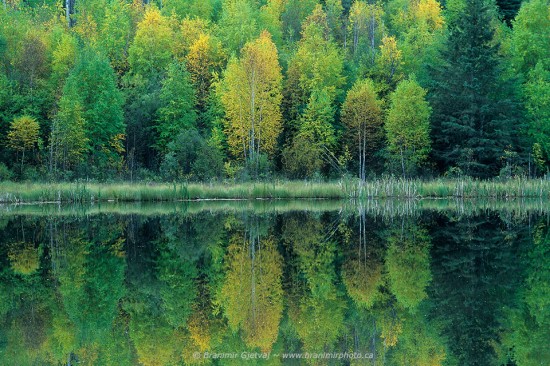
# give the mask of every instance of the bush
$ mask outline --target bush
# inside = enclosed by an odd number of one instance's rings
[[[215,178],[219,178],[222,176],[223,168],[223,158],[222,154],[218,149],[207,144],[204,144],[198,152],[198,156],[192,166],[192,173],[196,176],[198,180],[207,180]]]
[[[24,180],[33,182],[42,181],[44,176],[43,172],[40,171],[40,168],[35,167],[31,166],[27,166],[29,167],[25,167],[23,171],[23,175],[22,179]]]
[[[13,174],[9,169],[4,163],[0,163],[0,181],[3,181],[10,180],[13,178]]]
[[[173,141],[168,144],[168,152],[164,157],[163,161],[160,168],[160,172],[165,179],[172,180],[190,179],[191,180],[207,180],[220,177],[223,171],[223,157],[221,152],[216,148],[207,143],[197,130],[193,129],[181,132]]]
[[[237,177],[239,181],[244,182],[254,180],[265,180],[269,178],[271,173],[272,166],[267,155],[263,153],[253,156],[246,160],[243,167],[238,172]]]
[[[322,153],[322,148],[317,144],[307,135],[298,134],[294,139],[291,145],[284,149],[283,154],[283,164],[288,175],[292,178],[297,178],[299,179],[312,177],[316,173],[320,172],[323,165],[323,161],[321,157]]]

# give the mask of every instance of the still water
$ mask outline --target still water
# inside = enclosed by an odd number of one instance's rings
[[[0,207],[0,365],[318,365],[550,365],[550,229],[548,208],[543,204],[499,203],[483,204],[459,203],[372,202],[365,206],[343,202],[222,202],[162,205],[110,205],[83,207],[38,206]]]

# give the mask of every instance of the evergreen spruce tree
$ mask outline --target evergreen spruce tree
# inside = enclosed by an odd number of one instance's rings
[[[432,133],[434,157],[442,171],[448,168],[458,168],[464,174],[484,178],[497,175],[502,165],[509,164],[511,159],[518,157],[520,124],[519,109],[512,81],[502,79],[502,68],[497,46],[493,40],[494,32],[492,22],[496,13],[495,4],[490,0],[469,0],[456,7],[460,13],[452,15],[446,47],[442,54],[443,64],[435,68],[431,99],[434,112]]]
[[[515,18],[521,6],[522,0],[496,0],[496,3],[499,9],[499,12],[502,19],[507,22],[508,25],[511,25],[511,21]]]

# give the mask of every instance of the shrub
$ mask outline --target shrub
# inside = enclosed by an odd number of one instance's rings
[[[0,163],[0,181],[3,181],[10,180],[13,178],[13,174],[9,169],[4,163]]]
[[[223,166],[223,157],[220,151],[215,147],[209,145],[195,128],[181,132],[172,142],[168,143],[168,152],[164,157],[163,161],[160,168],[160,172],[165,179],[172,180],[190,179],[195,180],[206,180],[222,176]]]

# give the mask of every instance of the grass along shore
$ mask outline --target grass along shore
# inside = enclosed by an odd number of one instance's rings
[[[323,183],[300,181],[229,183],[150,183],[26,183],[0,182],[0,203],[85,202],[113,201],[120,202],[150,202],[213,199],[221,200],[226,199],[360,199],[392,198],[405,199],[436,198],[491,198],[495,199],[518,198],[531,198],[550,199],[550,181],[537,179],[516,179],[504,181],[490,180],[432,180],[428,181],[395,179],[383,179],[362,183],[356,180],[345,180]]]
[[[297,211],[318,213],[331,211],[337,212],[341,215],[356,215],[364,212],[368,215],[384,218],[390,220],[396,217],[421,215],[425,211],[435,211],[446,215],[475,216],[490,211],[497,212],[501,215],[506,215],[507,219],[524,219],[529,215],[550,215],[550,206],[546,200],[517,198],[513,199],[395,199],[372,199],[360,201],[354,200],[317,200],[299,199],[291,200],[207,200],[160,202],[99,202],[95,204],[82,204],[78,203],[70,204],[8,204],[0,205],[0,218],[13,216],[48,217],[87,217],[95,215],[128,215],[133,214],[142,216],[153,217],[168,215],[192,216],[206,212],[210,214],[225,214],[229,213],[261,215],[268,214],[278,214]]]

